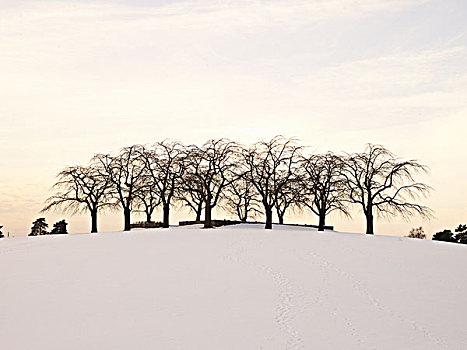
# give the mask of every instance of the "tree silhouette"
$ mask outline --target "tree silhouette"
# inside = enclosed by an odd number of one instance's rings
[[[288,182],[282,187],[277,191],[276,198],[275,208],[279,223],[280,224],[284,224],[284,217],[288,209],[294,206],[299,206],[302,197],[302,193],[299,179],[298,179],[296,174],[294,173]]]
[[[345,179],[342,175],[342,171],[344,167],[344,163],[341,157],[328,152],[329,153],[313,155],[302,159],[301,174],[301,184],[303,188],[300,204],[305,206],[319,217],[318,231],[324,231],[327,215],[335,211],[340,212],[347,216],[350,216],[345,199]]]
[[[183,178],[183,181],[180,188],[181,191],[178,191],[177,197],[176,199],[180,201],[194,212],[196,216],[195,221],[201,221],[201,216],[204,209],[205,197],[202,184],[199,182],[195,176],[187,172]]]
[[[422,227],[418,227],[420,228],[412,228],[410,231],[408,236],[406,237],[413,238],[422,239],[426,239],[426,235]]]
[[[152,216],[155,210],[161,203],[160,199],[155,191],[155,187],[151,179],[149,179],[149,176],[145,176],[144,183],[145,184],[135,195],[136,198],[134,207],[138,209],[134,211],[143,212],[146,217],[146,222],[152,222]]]
[[[187,159],[187,173],[186,178],[189,183],[196,183],[196,188],[199,189],[205,206],[205,218],[204,228],[212,228],[212,211],[218,203],[225,188],[235,181],[236,175],[234,171],[237,159],[235,157],[238,152],[238,146],[236,143],[226,139],[219,139],[217,140],[209,140],[201,147],[194,145],[190,147]]]
[[[447,229],[444,230],[436,233],[433,235],[432,240],[444,241],[449,242],[456,242],[456,237],[455,239],[454,235],[451,230]]]
[[[151,189],[155,192],[163,206],[163,228],[169,227],[169,223],[170,207],[173,199],[176,195],[177,190],[181,188],[182,181],[186,166],[185,162],[186,158],[186,151],[183,145],[178,142],[171,142],[166,140],[161,142],[156,143],[150,148],[141,148],[140,151],[141,158],[144,164],[144,168],[146,172],[151,180]]]
[[[4,238],[4,235],[1,230],[1,229],[4,227],[0,225],[0,238]]]
[[[249,182],[253,184],[260,196],[266,217],[265,229],[272,229],[272,213],[273,209],[276,205],[281,192],[291,181],[298,166],[301,147],[297,145],[293,139],[286,139],[281,136],[276,136],[272,140],[257,142],[248,149],[243,152],[244,163],[246,167],[245,177]]]
[[[114,205],[111,201],[111,185],[110,178],[104,174],[99,168],[99,164],[92,164],[86,167],[78,166],[67,167],[57,175],[58,180],[52,187],[55,192],[52,196],[47,199],[45,206],[41,212],[45,212],[54,209],[60,209],[64,212],[68,212],[72,214],[81,213],[87,211],[91,214],[91,233],[98,232],[97,225],[97,217],[100,210],[106,207]]]
[[[457,242],[463,244],[467,244],[467,225],[465,224],[459,224],[459,225],[455,230],[456,234],[455,238]]]
[[[261,213],[259,206],[260,203],[258,199],[258,195],[255,188],[244,176],[240,176],[226,188],[224,199],[225,204],[224,206],[227,210],[235,213],[241,222],[246,222],[251,217],[255,217]]]
[[[29,236],[33,236],[44,235],[48,234],[47,229],[48,225],[45,220],[45,218],[37,218],[33,223]]]
[[[112,185],[112,192],[115,198],[123,210],[124,216],[124,230],[127,231],[131,230],[131,212],[136,204],[138,198],[138,194],[142,191],[145,185],[144,180],[144,173],[145,169],[144,164],[140,156],[142,147],[138,145],[122,148],[120,152],[117,156],[113,156],[105,154],[97,154],[93,159],[102,169],[105,175],[110,181]]]
[[[50,234],[68,234],[66,226],[69,224],[64,220],[63,220],[56,222],[53,226],[53,228]]]
[[[381,145],[367,144],[365,152],[348,155],[345,160],[343,175],[346,179],[345,184],[347,188],[348,200],[352,203],[360,205],[366,218],[366,234],[374,234],[374,217],[375,211],[382,216],[392,216],[398,214],[405,218],[416,213],[426,217],[432,217],[432,211],[428,207],[411,202],[429,193],[430,187],[414,180],[414,175],[421,172],[427,172],[427,168],[414,160],[400,160],[392,153]]]

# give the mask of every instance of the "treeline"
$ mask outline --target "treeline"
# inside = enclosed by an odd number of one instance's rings
[[[467,224],[459,224],[457,228],[453,232],[449,229],[445,229],[441,231],[437,232],[432,236],[432,240],[451,242],[454,243],[467,244]],[[422,227],[421,227],[411,229],[407,237],[412,238],[422,239],[426,239],[427,237]]]
[[[135,145],[123,148],[116,154],[96,154],[87,166],[68,166],[59,173],[53,189],[54,193],[47,200],[43,212],[56,208],[70,213],[89,212],[91,219],[91,232],[97,232],[98,212],[120,208],[124,217],[124,230],[130,230],[131,216],[134,211],[145,213],[146,219],[149,223],[156,208],[161,207],[163,227],[168,227],[171,209],[175,203],[183,204],[192,210],[198,222],[204,213],[204,227],[212,228],[212,210],[217,207],[237,216],[242,223],[254,217],[264,216],[267,230],[272,228],[273,212],[277,215],[279,223],[283,223],[286,212],[293,208],[308,209],[319,218],[319,229],[324,230],[327,216],[332,212],[339,212],[350,217],[350,206],[355,205],[360,208],[366,219],[366,234],[374,234],[374,215],[390,216],[398,214],[407,217],[413,214],[432,216],[429,208],[416,202],[430,191],[430,187],[413,179],[417,173],[426,172],[427,168],[415,160],[402,160],[381,145],[368,144],[363,152],[339,155],[330,152],[322,154],[307,154],[305,148],[292,139],[277,136],[269,141],[259,141],[248,147],[227,139],[212,139],[201,145],[184,145],[177,141],[163,141],[148,145]]]

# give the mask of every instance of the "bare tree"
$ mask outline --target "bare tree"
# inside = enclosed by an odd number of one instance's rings
[[[144,163],[145,170],[151,179],[152,186],[163,206],[163,228],[169,227],[169,223],[170,207],[177,190],[180,188],[185,170],[186,151],[184,146],[178,142],[163,141],[154,144],[152,148],[142,148],[140,151],[141,158]]]
[[[158,195],[154,189],[155,187],[151,179],[147,176],[145,176],[144,184],[139,192],[135,194],[136,198],[135,205],[136,211],[144,213],[146,217],[146,222],[152,222],[152,216],[155,210],[161,203],[161,201]]]
[[[103,174],[108,177],[112,184],[112,192],[123,210],[124,214],[124,230],[127,231],[131,230],[131,213],[136,202],[139,194],[145,186],[143,173],[145,168],[140,156],[140,151],[142,146],[136,145],[123,148],[117,156],[113,156],[105,154],[99,154],[94,157],[94,161],[99,164],[103,171]]]
[[[425,206],[411,202],[427,195],[431,188],[423,183],[415,182],[414,174],[427,172],[427,167],[414,160],[401,160],[381,145],[368,144],[364,153],[349,154],[345,161],[345,168],[342,175],[346,178],[345,184],[347,188],[348,200],[352,203],[360,205],[366,218],[366,234],[374,234],[374,217],[375,211],[382,216],[392,216],[398,214],[405,218],[417,214],[427,217],[432,217],[432,210]]]
[[[289,209],[300,205],[302,194],[301,188],[299,180],[294,173],[289,180],[277,193],[277,195],[275,207],[277,216],[278,216],[279,224],[284,224],[284,218],[287,211]]]
[[[97,168],[95,164],[86,167],[78,166],[67,167],[57,175],[58,180],[52,187],[55,192],[52,196],[48,198],[42,212],[48,211],[52,209],[60,209],[64,212],[68,212],[74,214],[89,211],[91,218],[91,233],[97,232],[97,217],[100,210],[106,207],[113,205],[110,191],[111,185],[110,178],[102,174]]]
[[[224,206],[226,209],[235,213],[241,222],[246,222],[251,217],[255,217],[261,213],[260,202],[258,199],[258,194],[253,184],[247,180],[244,176],[239,176],[230,186],[226,187],[224,198],[225,205]]]
[[[347,204],[345,194],[346,189],[345,184],[345,177],[343,177],[342,172],[344,165],[342,158],[329,152],[325,154],[318,154],[303,158],[302,162],[301,171],[302,197],[299,203],[309,209],[319,217],[318,231],[324,231],[327,215],[334,211],[340,212],[350,217],[349,211],[346,205]]]
[[[194,212],[196,216],[195,221],[201,221],[201,216],[204,209],[205,196],[203,191],[203,187],[194,175],[188,173],[183,177],[183,181],[179,191],[177,195],[177,200],[183,203]]]
[[[235,179],[235,175],[234,170],[236,165],[235,160],[235,156],[238,151],[238,146],[236,143],[226,139],[220,139],[216,140],[208,140],[201,148],[194,145],[190,147],[188,159],[187,178],[189,183],[195,182],[197,187],[200,191],[205,207],[205,228],[212,228],[212,210],[219,202],[221,195],[225,188],[231,184]]]
[[[290,182],[298,165],[299,155],[301,147],[297,145],[293,139],[286,139],[281,136],[276,136],[270,142],[262,141],[254,144],[249,149],[244,151],[244,161],[247,168],[245,176],[248,181],[253,184],[260,196],[266,216],[266,229],[272,229],[272,213],[273,209],[276,205],[281,192]]]

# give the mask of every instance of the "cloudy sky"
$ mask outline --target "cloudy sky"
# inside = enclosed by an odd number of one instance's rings
[[[361,151],[367,142],[381,143],[401,157],[416,158],[431,168],[431,174],[423,179],[436,189],[425,203],[435,210],[437,218],[428,223],[416,217],[410,222],[377,220],[377,233],[405,235],[411,227],[423,225],[428,234],[467,221],[466,171],[467,91],[467,2],[463,0],[244,0],[152,1],[147,0],[93,1],[46,1],[0,0],[0,151],[0,224],[6,234],[25,235],[39,212],[58,171],[66,165],[85,164],[94,153],[115,151],[123,146],[171,138],[187,143],[201,143],[208,138],[227,137],[246,143],[280,134],[296,137],[316,151]],[[357,210],[352,221],[338,217],[331,219],[338,229],[361,232],[364,226],[361,214]],[[71,232],[88,232],[89,220],[85,215],[68,219]],[[122,219],[115,213],[102,218],[100,228],[104,230],[120,229]],[[289,221],[317,221],[311,215],[289,215]],[[46,214],[49,223],[62,218],[61,214]]]

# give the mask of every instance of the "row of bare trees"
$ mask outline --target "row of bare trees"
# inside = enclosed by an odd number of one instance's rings
[[[170,211],[175,203],[182,203],[194,212],[198,222],[204,212],[204,227],[212,228],[212,210],[217,207],[236,215],[240,221],[245,222],[250,218],[265,215],[266,229],[271,229],[275,210],[280,223],[284,222],[285,213],[292,208],[307,209],[319,217],[319,230],[324,230],[327,216],[332,212],[339,212],[350,217],[350,205],[355,204],[361,207],[367,223],[366,233],[374,234],[374,214],[410,216],[415,213],[425,216],[431,216],[431,210],[427,207],[413,202],[429,193],[430,187],[414,180],[414,175],[428,170],[415,160],[402,160],[380,145],[368,144],[364,152],[340,155],[331,153],[306,155],[303,148],[295,140],[277,136],[269,141],[261,141],[247,147],[227,139],[210,140],[201,146],[194,145],[186,146],[176,141],[162,141],[149,146],[138,145],[122,148],[117,155],[96,154],[87,166],[74,166],[63,169],[58,175],[58,179],[53,188],[54,194],[47,200],[43,212],[55,208],[74,213],[88,211],[91,217],[91,232],[97,232],[97,216],[101,210],[120,208],[124,215],[124,230],[130,230],[131,214],[136,211],[145,213],[147,221],[151,221],[155,209],[161,205],[163,214],[163,227],[169,227]]]

